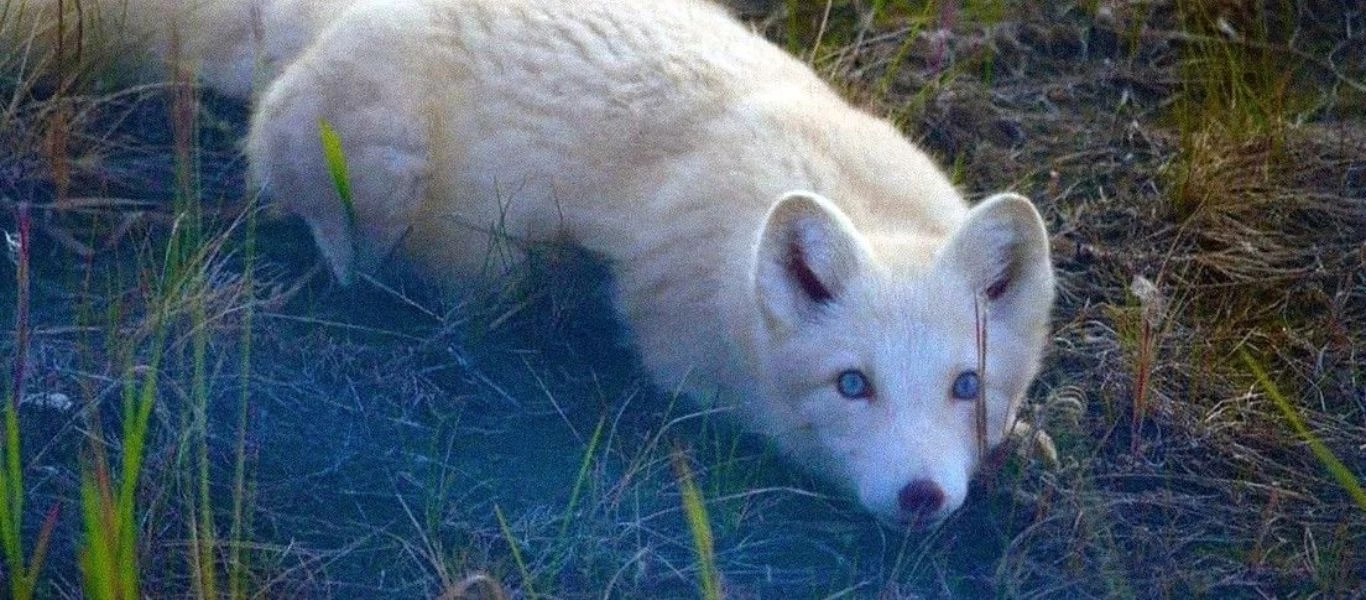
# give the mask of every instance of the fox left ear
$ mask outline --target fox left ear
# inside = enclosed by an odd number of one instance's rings
[[[937,262],[940,267],[964,275],[972,289],[986,298],[994,313],[1023,324],[1046,325],[1054,294],[1054,283],[1047,232],[1041,217],[1029,200],[1017,194],[1003,193],[985,199],[971,210],[966,221],[940,252]]]

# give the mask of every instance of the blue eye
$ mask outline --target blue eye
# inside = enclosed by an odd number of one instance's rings
[[[970,369],[959,374],[955,380],[952,387],[952,394],[955,399],[962,400],[976,400],[980,391],[980,379],[977,373]]]
[[[851,369],[841,372],[838,376],[836,382],[836,386],[839,393],[843,396],[850,399],[866,399],[872,397],[872,387],[864,373],[858,370]]]

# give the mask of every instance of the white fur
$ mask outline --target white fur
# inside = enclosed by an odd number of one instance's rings
[[[229,4],[225,0],[184,19],[184,37],[206,80],[228,93],[247,96],[252,79],[264,80],[246,145],[253,177],[281,206],[305,218],[334,274],[345,283],[397,255],[439,280],[468,279],[516,264],[520,243],[565,240],[606,257],[615,271],[617,305],[657,383],[735,406],[742,422],[772,438],[800,463],[854,492],[871,513],[891,522],[934,520],[959,507],[978,462],[974,404],[950,397],[955,376],[978,365],[975,300],[991,290],[1000,294],[986,302],[988,443],[1000,443],[1040,362],[1053,292],[1046,233],[1036,210],[1020,196],[998,195],[970,209],[940,170],[891,125],[851,107],[806,67],[706,2],[695,0],[265,0]],[[349,225],[321,161],[319,119],[339,130],[352,176],[357,221]],[[922,514],[904,511],[899,498],[913,481],[942,490],[943,502]],[[834,381],[847,368],[867,372],[876,394],[869,400],[840,397]],[[157,7],[161,2],[131,0],[135,7]],[[824,303],[810,293],[823,289],[832,296]]]

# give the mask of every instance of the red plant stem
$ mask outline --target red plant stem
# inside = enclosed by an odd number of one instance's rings
[[[1131,417],[1131,454],[1137,456],[1140,451],[1140,441],[1142,422],[1146,416],[1148,385],[1150,374],[1151,355],[1150,342],[1152,333],[1149,322],[1144,318],[1141,324],[1136,358],[1137,366],[1135,377],[1134,404]]]
[[[61,512],[61,504],[55,501],[50,507],[40,526],[38,536],[29,563],[29,573],[30,583],[36,581],[38,571],[44,563],[54,529]]]
[[[29,270],[30,214],[30,204],[26,201],[19,201],[17,206],[18,244],[16,260],[16,312],[15,323],[16,343],[14,361],[12,368],[12,394],[9,402],[15,403],[11,408],[17,408],[17,404],[23,396],[29,339]]]
[[[937,72],[946,67],[948,60],[948,39],[957,19],[957,4],[954,0],[939,5],[938,24],[940,29],[935,35],[932,42],[933,46],[930,61],[931,69]]]

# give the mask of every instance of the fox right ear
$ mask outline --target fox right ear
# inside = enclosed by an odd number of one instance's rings
[[[868,251],[863,246],[852,223],[842,211],[827,199],[813,193],[791,192],[779,199],[770,209],[760,230],[752,270],[753,283],[759,303],[770,325],[794,325],[802,320],[817,316],[824,307],[837,301],[867,262]]]
[[[994,318],[1009,319],[1021,328],[1038,328],[1046,326],[1054,294],[1054,281],[1049,251],[1049,239],[1042,218],[1029,200],[1016,194],[1004,193],[987,198],[970,210],[967,220],[941,249],[938,263],[942,269],[965,277],[972,290],[982,295],[993,308]]]

